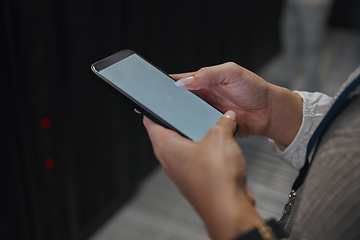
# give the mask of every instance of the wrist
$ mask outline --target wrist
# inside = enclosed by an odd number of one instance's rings
[[[262,220],[260,216],[256,211],[254,205],[248,198],[245,194],[238,195],[240,194],[234,194],[237,195],[232,201],[227,201],[223,203],[221,208],[217,209],[213,208],[211,210],[207,209],[207,213],[201,214],[209,233],[212,240],[227,240],[235,238],[235,237],[246,233],[250,231],[256,227],[256,222],[260,221]]]
[[[285,88],[280,87],[275,85],[271,85],[271,94],[269,100],[271,103],[269,110],[269,121],[266,136],[271,139],[285,147],[289,146],[297,134],[300,128],[302,123],[303,113],[303,107],[302,98],[297,94]]]

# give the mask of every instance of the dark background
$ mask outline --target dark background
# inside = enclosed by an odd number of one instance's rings
[[[137,184],[157,164],[139,115],[134,114],[132,109],[106,88],[90,72],[90,64],[124,48],[134,49],[168,73],[192,71],[204,66],[233,61],[255,71],[280,50],[278,25],[282,6],[282,0],[203,1],[95,0],[82,1],[70,0],[55,1],[43,0],[1,0],[1,13],[2,45],[0,49],[2,68],[1,78],[3,101],[5,109],[5,156],[2,160],[1,175],[1,189],[0,238],[5,239],[85,239],[136,191]],[[360,29],[359,13],[360,5],[358,0],[337,0],[334,5],[329,22],[330,26],[354,29]],[[44,118],[50,119],[50,127],[43,128],[40,121]],[[47,168],[44,161],[50,157],[55,165],[51,168]]]

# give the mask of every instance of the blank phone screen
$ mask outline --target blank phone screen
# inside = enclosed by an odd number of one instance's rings
[[[138,103],[189,138],[195,141],[200,141],[206,134],[216,123],[218,119],[222,116],[222,113],[188,90],[183,87],[178,87],[174,85],[174,80],[153,66],[136,54],[132,54],[124,59],[111,65],[108,67],[97,72],[132,98]]]

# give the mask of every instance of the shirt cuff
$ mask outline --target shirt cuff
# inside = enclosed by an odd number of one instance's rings
[[[301,126],[296,136],[290,145],[286,148],[271,139],[269,139],[270,146],[273,153],[277,155],[284,160],[289,162],[293,166],[297,169],[299,169],[303,166],[305,159],[306,153],[306,149],[309,141],[312,135],[330,108],[332,103],[332,98],[324,94],[317,92],[312,93],[303,91],[293,91],[296,93],[303,99],[303,117]]]

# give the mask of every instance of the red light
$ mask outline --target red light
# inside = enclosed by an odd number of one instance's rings
[[[51,169],[54,167],[54,162],[52,158],[49,158],[45,159],[45,160],[44,164],[46,168]]]
[[[41,126],[44,128],[48,128],[50,125],[50,120],[47,118],[43,118],[41,121]]]

